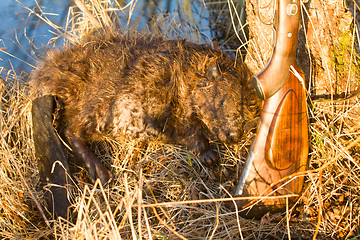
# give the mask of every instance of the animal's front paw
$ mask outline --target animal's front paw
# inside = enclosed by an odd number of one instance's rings
[[[216,165],[218,161],[218,157],[216,153],[214,151],[210,150],[200,153],[199,157],[201,162],[201,163],[207,166],[211,166]]]

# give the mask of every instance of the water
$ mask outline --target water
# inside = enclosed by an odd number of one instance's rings
[[[36,57],[47,48],[62,44],[60,38],[50,46],[48,44],[49,40],[54,38],[54,29],[34,14],[30,14],[29,8],[35,12],[39,12],[39,5],[50,21],[59,26],[64,26],[66,21],[70,4],[73,1],[65,0],[0,0],[0,30],[0,49],[4,51],[0,53],[0,67],[3,68],[2,72],[13,69],[18,73],[22,71],[28,72],[32,69],[36,62]],[[181,6],[183,5],[181,1],[169,1],[161,0],[155,1],[143,0],[139,0],[135,8],[134,14],[132,18],[132,24],[136,24],[140,28],[149,28],[147,24],[152,17],[156,14],[162,13],[164,15],[173,14],[174,21],[180,21],[186,17]],[[208,27],[208,20],[200,16],[208,15],[201,1],[197,2],[192,1],[192,6],[194,22],[198,29],[197,30],[203,34],[202,39],[210,38],[210,31]]]
[[[38,12],[38,7],[34,0],[21,0],[21,4],[14,0],[1,0],[0,3],[0,26],[0,48],[9,54],[0,51],[0,66],[7,70],[14,68],[17,71],[29,71],[35,63],[35,57],[39,52],[45,48],[46,44],[54,35],[50,32],[51,28],[50,26],[46,24],[33,14],[29,14],[29,10],[23,7],[26,7]],[[66,15],[68,10],[68,0],[38,0],[38,3],[43,6],[42,11],[54,14],[48,16],[50,20],[59,25],[63,25],[66,19]]]

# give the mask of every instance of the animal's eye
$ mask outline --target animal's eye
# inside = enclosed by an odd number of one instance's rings
[[[223,98],[220,102],[220,105],[223,106],[224,106],[225,102],[225,100]]]
[[[196,77],[200,78],[204,77],[200,74],[198,73],[195,73]]]
[[[202,82],[198,84],[198,87],[205,88],[205,87],[209,87],[210,86],[210,82],[206,81],[206,78],[204,82],[203,80]]]

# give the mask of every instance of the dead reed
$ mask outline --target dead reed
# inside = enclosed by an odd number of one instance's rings
[[[230,194],[234,187],[236,173],[241,170],[253,133],[236,146],[219,146],[218,150],[221,155],[221,167],[215,170],[203,167],[191,153],[178,146],[168,145],[158,142],[151,142],[145,146],[134,140],[117,141],[106,139],[93,147],[97,154],[114,169],[115,177],[112,186],[101,186],[98,181],[94,184],[86,183],[86,174],[81,170],[73,178],[80,184],[70,193],[74,203],[74,215],[66,219],[51,219],[46,211],[41,191],[38,190],[38,177],[31,134],[31,118],[30,113],[31,103],[27,95],[27,82],[13,71],[6,72],[2,69],[0,87],[1,100],[0,131],[0,237],[6,239],[188,239],[283,239],[287,237],[294,239],[330,239],[355,239],[360,236],[360,133],[360,103],[357,97],[350,100],[338,102],[321,100],[313,101],[309,97],[309,108],[311,144],[309,170],[303,173],[306,177],[306,187],[297,204],[281,214],[265,215],[260,221],[244,219],[238,216],[238,209]],[[136,1],[130,1],[127,6],[111,0],[92,0],[82,1],[76,0],[77,8],[70,8],[66,27],[62,29],[55,25],[68,44],[80,41],[99,27],[106,31],[123,31],[128,29],[118,17],[119,13],[130,19]],[[33,13],[47,21],[46,17],[40,13]]]

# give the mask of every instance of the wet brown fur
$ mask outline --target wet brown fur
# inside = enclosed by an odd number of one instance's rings
[[[214,156],[209,155],[209,141],[236,142],[242,138],[244,124],[255,116],[258,103],[249,83],[250,73],[245,64],[228,57],[222,53],[207,46],[190,43],[184,40],[167,40],[157,36],[142,35],[128,36],[120,35],[103,38],[95,38],[85,43],[49,54],[31,75],[32,99],[50,95],[58,97],[64,105],[64,116],[67,132],[75,138],[84,142],[101,140],[103,137],[120,138],[128,137],[148,140],[155,137],[167,142],[183,145],[198,153],[206,160]]]

